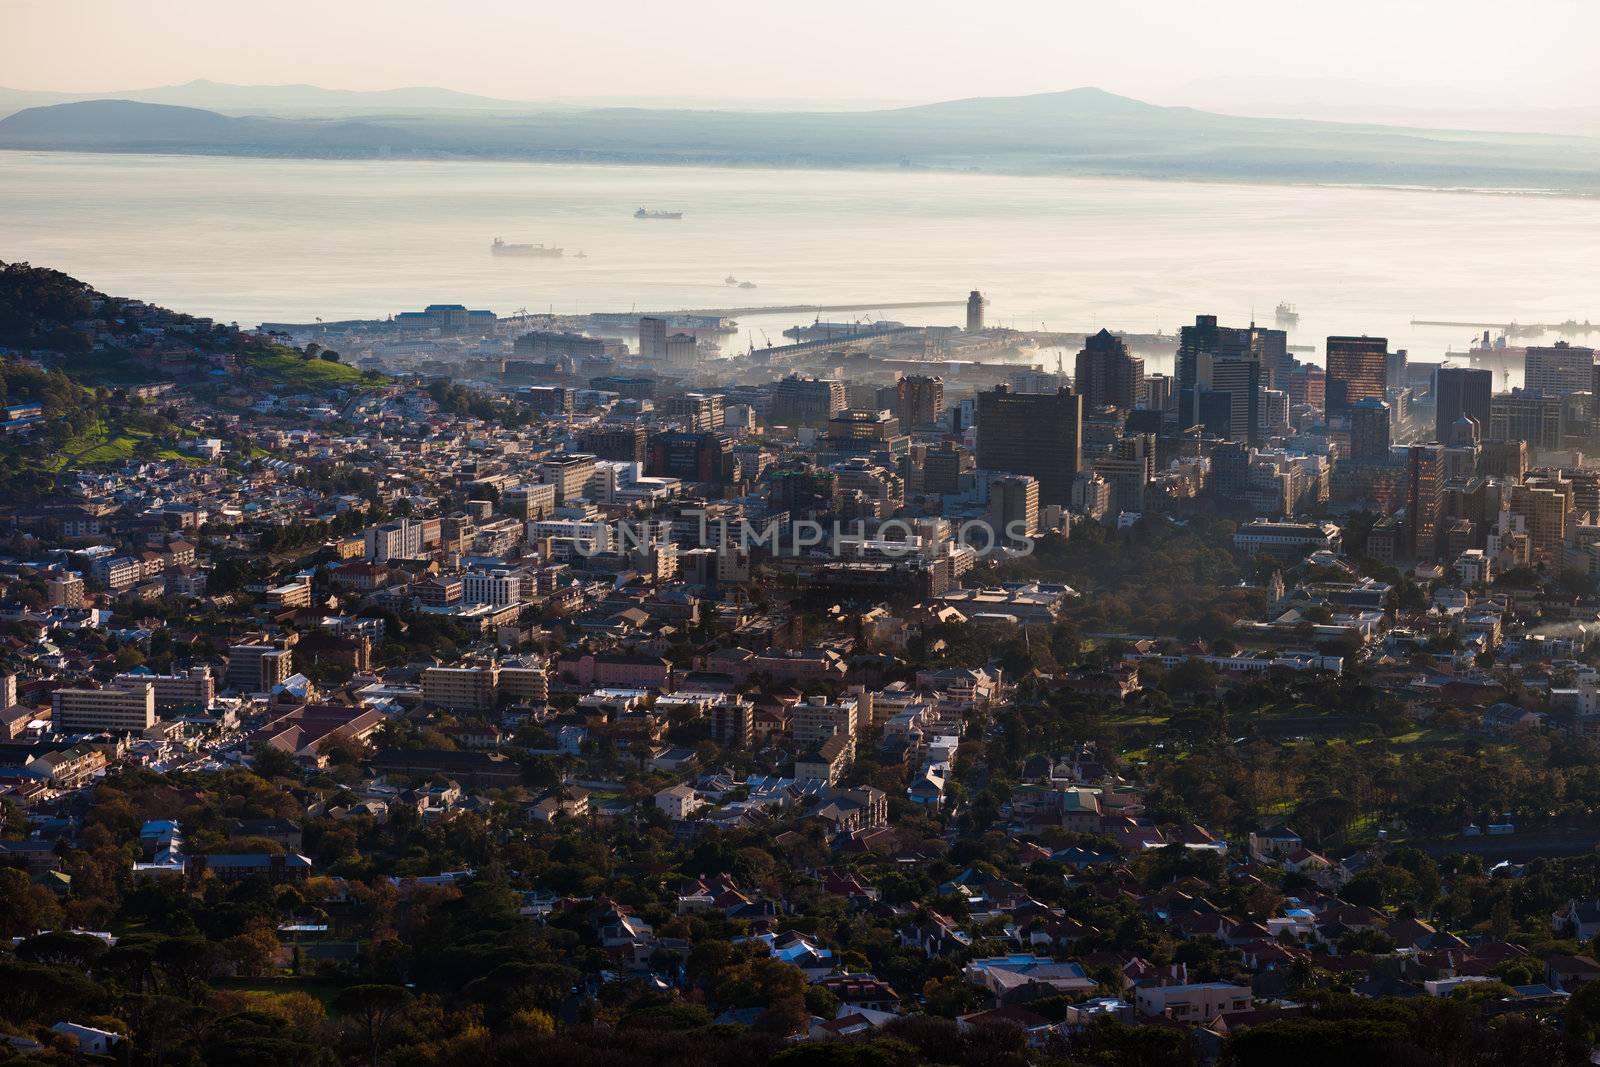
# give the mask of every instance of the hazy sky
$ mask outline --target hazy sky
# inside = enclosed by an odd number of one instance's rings
[[[913,102],[965,96],[1028,93],[1090,85],[1145,98],[1177,101],[1194,80],[1242,76],[1350,79],[1398,88],[1396,105],[1588,106],[1597,103],[1592,63],[1600,38],[1600,5],[1590,0],[1126,0],[568,0],[271,0],[0,0],[0,86],[90,92],[177,83],[196,78],[255,84],[302,82],[355,90],[430,84],[514,99],[596,98]]]

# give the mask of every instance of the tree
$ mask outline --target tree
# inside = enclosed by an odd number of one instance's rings
[[[340,992],[333,1002],[334,1008],[352,1023],[367,1054],[369,1067],[377,1067],[380,1052],[389,1034],[411,1005],[413,997],[405,988],[396,985],[369,984],[352,986]]]

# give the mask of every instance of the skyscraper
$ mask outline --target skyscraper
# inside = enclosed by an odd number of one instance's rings
[[[1349,411],[1352,461],[1359,463],[1382,463],[1388,460],[1392,440],[1391,409],[1387,402],[1373,398],[1367,398],[1354,404]]]
[[[1329,336],[1327,340],[1326,410],[1328,414],[1344,414],[1357,401],[1368,398],[1383,399],[1385,395],[1387,364],[1387,338]]]
[[[1215,389],[1213,371],[1216,364],[1223,361],[1254,361],[1250,329],[1219,326],[1215,315],[1198,315],[1193,326],[1186,326],[1181,329],[1177,365],[1178,426],[1182,430],[1202,423],[1201,410],[1205,402],[1202,393]],[[1214,397],[1208,409],[1215,413],[1221,406]],[[1256,388],[1260,386],[1259,367],[1257,363]],[[1232,411],[1232,404],[1225,405]]]
[[[1429,559],[1435,556],[1437,529],[1443,498],[1443,445],[1412,445],[1408,450],[1407,479],[1407,519],[1405,534],[1412,559]]]
[[[908,375],[901,378],[896,384],[896,412],[902,432],[909,432],[914,428],[937,422],[945,411],[943,381],[939,376]]]
[[[1042,504],[1069,504],[1073,479],[1082,466],[1082,397],[1064,387],[1054,394],[1016,394],[1004,385],[977,395],[977,465],[982,469],[1034,476],[1039,482],[1039,498]]]
[[[1480,438],[1487,435],[1489,429],[1493,378],[1492,371],[1484,368],[1442,367],[1436,372],[1435,395],[1436,404],[1435,441],[1449,443],[1452,429],[1459,418],[1464,415],[1478,422]]]
[[[967,301],[966,314],[966,326],[967,332],[981,332],[985,327],[985,312],[987,304],[986,298],[977,290],[972,290]]]
[[[1263,436],[1262,403],[1263,385],[1262,364],[1251,358],[1225,359],[1211,361],[1209,382],[1202,380],[1201,387],[1200,423],[1209,431],[1219,436],[1253,445],[1259,444]]]
[[[1110,406],[1123,411],[1131,410],[1137,401],[1144,370],[1144,359],[1131,355],[1124,340],[1103,329],[1099,333],[1086,338],[1084,349],[1077,354],[1074,385],[1083,398],[1086,408],[1093,409]]]
[[[1262,364],[1270,377],[1272,386],[1282,389],[1287,378],[1292,371],[1295,361],[1288,348],[1286,331],[1255,326],[1250,327],[1250,344],[1252,357]]]

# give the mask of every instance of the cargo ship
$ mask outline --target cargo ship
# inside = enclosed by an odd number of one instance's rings
[[[647,209],[641,206],[634,212],[634,218],[639,219],[679,220],[683,218],[683,211],[664,211]]]
[[[497,236],[491,244],[492,255],[540,258],[558,258],[564,256],[564,249],[560,247],[549,247],[542,244],[523,244],[507,243]]]
[[[1294,305],[1286,302],[1280,302],[1275,311],[1276,324],[1280,326],[1292,326],[1298,324],[1300,316]]]

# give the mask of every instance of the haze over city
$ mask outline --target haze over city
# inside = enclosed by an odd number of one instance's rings
[[[638,3],[0,0],[0,1067],[1584,1067],[1600,1061],[1600,116],[1591,88],[1600,6],[1573,2],[974,2]]]

